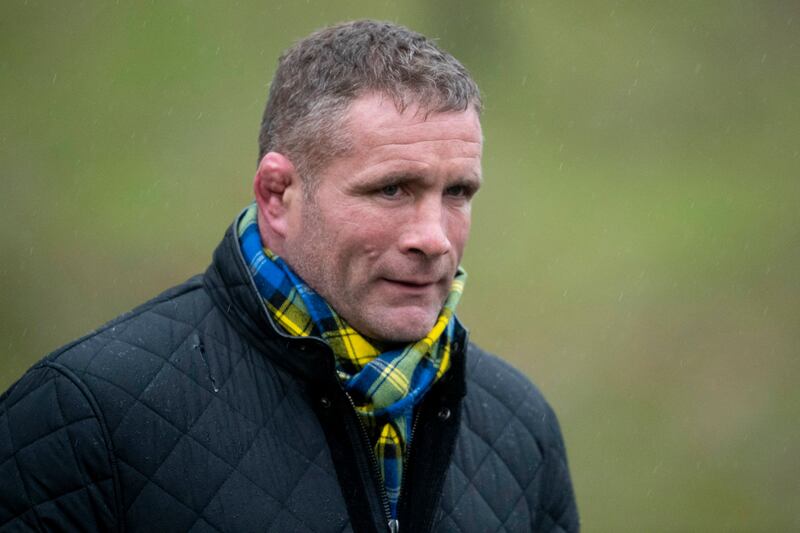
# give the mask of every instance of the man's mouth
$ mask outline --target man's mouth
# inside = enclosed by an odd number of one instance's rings
[[[440,281],[437,279],[433,280],[427,279],[405,279],[383,278],[384,281],[394,285],[412,290],[417,289],[425,289],[435,285]]]

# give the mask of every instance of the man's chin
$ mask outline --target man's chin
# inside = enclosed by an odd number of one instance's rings
[[[408,343],[415,342],[427,336],[435,324],[438,317],[438,311],[433,313],[417,309],[413,310],[403,309],[385,315],[381,317],[368,317],[368,323],[364,325],[364,332],[359,328],[359,332],[377,341],[392,343]]]

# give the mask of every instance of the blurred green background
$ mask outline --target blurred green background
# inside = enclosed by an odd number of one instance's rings
[[[395,20],[435,38],[470,68],[484,92],[485,186],[476,199],[472,239],[464,262],[471,275],[460,313],[478,342],[512,361],[538,383],[559,413],[566,439],[585,531],[783,531],[800,529],[800,361],[800,5],[796,2],[466,2],[462,1],[196,2],[40,2],[4,1],[0,6],[0,391],[45,353],[204,268],[225,227],[249,200],[260,116],[278,54],[293,41],[330,22],[365,17]]]

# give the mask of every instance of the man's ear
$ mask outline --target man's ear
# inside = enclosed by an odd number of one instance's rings
[[[275,152],[268,152],[261,160],[254,178],[254,193],[259,212],[258,216],[259,228],[263,239],[268,246],[274,245],[271,241],[275,238],[280,241],[285,238],[289,229],[292,208],[297,201],[301,185],[299,181],[299,177],[293,164],[285,155]]]

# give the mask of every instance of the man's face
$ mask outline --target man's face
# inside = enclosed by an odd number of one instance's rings
[[[424,337],[434,325],[461,259],[470,229],[471,198],[480,186],[482,138],[479,120],[476,111],[425,114],[412,105],[400,114],[391,99],[374,93],[354,100],[345,118],[353,149],[344,155],[334,158],[320,174],[312,199],[304,198],[297,204],[301,212],[287,232],[284,256],[291,266],[353,327],[365,336],[384,341],[413,341]]]

